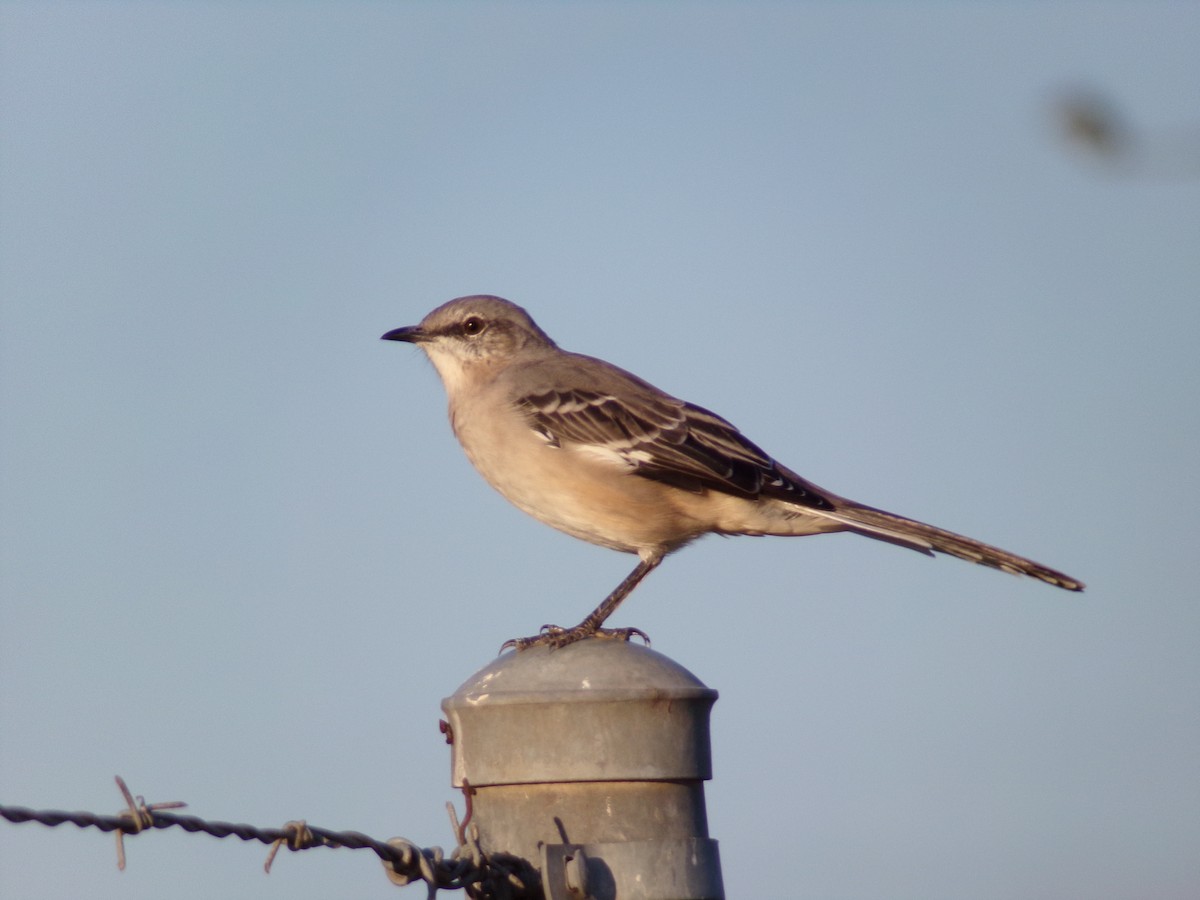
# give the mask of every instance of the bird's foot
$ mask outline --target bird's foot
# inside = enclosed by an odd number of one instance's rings
[[[636,636],[642,640],[646,646],[650,646],[650,638],[638,628],[618,628],[614,629],[590,627],[582,624],[569,628],[548,624],[543,626],[537,635],[523,638],[510,639],[503,644],[500,652],[512,649],[520,651],[539,646],[545,646],[551,649],[558,649],[588,638],[613,639],[628,641]]]

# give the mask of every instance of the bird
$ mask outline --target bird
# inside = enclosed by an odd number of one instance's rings
[[[966,536],[842,497],[810,482],[775,460],[725,419],[704,408],[676,398],[635,375],[601,359],[562,350],[519,305],[491,294],[456,298],[432,310],[419,323],[383,333],[382,340],[412,343],[423,350],[439,375],[447,395],[451,427],[471,463],[491,486],[518,508],[546,524],[581,540],[638,556],[637,566],[576,627],[545,625],[536,635],[508,640],[503,648],[562,647],[589,637],[649,639],[637,628],[606,629],[603,624],[639,583],[669,555],[707,534],[802,536],[846,531],[931,555],[941,553],[1014,574],[1027,575],[1068,591],[1082,591],[1086,585],[1062,572]]]

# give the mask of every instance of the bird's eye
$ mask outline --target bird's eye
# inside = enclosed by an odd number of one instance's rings
[[[463,321],[462,326],[462,332],[468,336],[474,336],[483,332],[486,328],[486,324],[485,320],[477,316],[472,316]]]

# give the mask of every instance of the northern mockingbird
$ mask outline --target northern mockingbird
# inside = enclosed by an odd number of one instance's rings
[[[596,634],[629,638],[637,629],[601,629],[602,624],[632,590],[670,553],[706,534],[796,536],[848,531],[929,554],[940,552],[1075,591],[1083,590],[1082,582],[1030,560],[964,536],[843,498],[815,485],[779,464],[721,417],[665,393],[637,377],[602,360],[561,350],[520,307],[499,297],[482,295],[455,299],[430,312],[418,325],[389,330],[382,339],[415,343],[429,356],[448,393],[451,427],[470,460],[487,481],[514,505],[541,521],[575,537],[640,557],[637,566],[580,624],[572,628],[545,625],[539,635],[507,642],[519,650],[538,644],[562,646]]]

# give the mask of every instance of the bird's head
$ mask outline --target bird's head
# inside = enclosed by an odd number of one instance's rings
[[[504,367],[521,354],[556,348],[555,344],[521,307],[499,297],[488,295],[475,295],[452,300],[433,310],[417,325],[398,328],[383,334],[381,339],[413,343],[424,349],[449,391],[472,370],[488,367]]]

